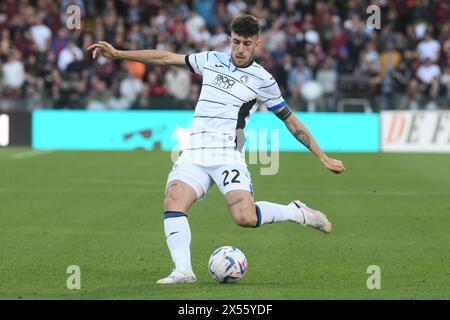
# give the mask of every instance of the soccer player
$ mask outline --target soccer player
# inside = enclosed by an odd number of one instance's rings
[[[254,61],[254,54],[261,44],[258,19],[250,15],[242,15],[232,20],[230,42],[231,54],[211,51],[185,55],[155,50],[119,51],[107,42],[101,41],[90,46],[94,60],[99,54],[111,59],[125,59],[153,65],[166,65],[189,68],[193,72],[203,76],[201,92],[195,110],[189,147],[182,154],[174,165],[167,179],[164,202],[164,227],[167,243],[175,268],[170,275],[157,281],[158,284],[193,283],[196,279],[191,263],[190,250],[191,233],[187,216],[188,211],[194,202],[204,197],[210,187],[215,183],[224,195],[230,213],[235,222],[242,227],[259,227],[265,224],[286,221],[292,221],[328,233],[332,232],[332,225],[324,214],[308,207],[297,199],[286,205],[262,201],[254,202],[252,184],[243,153],[243,141],[242,132],[250,116],[257,110],[259,105],[263,105],[281,119],[294,137],[314,154],[329,171],[336,173],[345,172],[345,165],[340,161],[327,157],[305,126],[291,111],[282,97],[277,82],[264,68]]]

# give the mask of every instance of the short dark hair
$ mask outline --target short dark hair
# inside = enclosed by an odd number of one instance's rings
[[[260,29],[258,20],[254,16],[245,14],[237,17],[231,22],[230,28],[231,32],[233,32],[240,36],[247,37],[252,37],[250,36],[258,35]]]

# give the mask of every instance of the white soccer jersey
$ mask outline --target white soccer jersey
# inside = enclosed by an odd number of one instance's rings
[[[256,62],[251,63],[248,67],[242,68],[234,66],[229,54],[213,51],[186,55],[185,60],[192,72],[201,74],[203,78],[201,91],[194,115],[189,150],[216,148],[236,148],[236,135],[237,129],[244,129],[249,117],[257,110],[260,105],[265,105],[268,110],[273,111],[284,107],[286,103],[281,94],[277,83],[270,73]]]

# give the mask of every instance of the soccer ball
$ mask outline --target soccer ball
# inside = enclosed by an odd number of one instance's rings
[[[213,278],[217,281],[221,283],[235,283],[244,277],[247,271],[247,260],[244,254],[238,248],[230,246],[222,246],[214,251],[211,255],[209,261],[209,270]]]

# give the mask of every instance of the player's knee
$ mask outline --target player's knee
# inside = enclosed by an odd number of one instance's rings
[[[179,180],[175,180],[168,185],[166,189],[164,200],[164,211],[180,211],[186,213],[194,202],[196,201],[197,197],[195,190],[186,184]]]
[[[179,193],[180,192],[174,190],[170,190],[170,191],[166,193],[164,200],[164,210],[167,211],[180,211],[186,213],[186,212],[190,206],[190,203],[184,199],[183,195]]]
[[[167,211],[172,211],[177,205],[177,201],[176,196],[172,193],[170,192],[166,194],[164,200],[164,210]]]
[[[256,215],[248,214],[242,214],[235,218],[235,221],[239,226],[248,228],[252,228],[256,226],[258,221]]]

